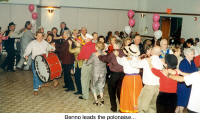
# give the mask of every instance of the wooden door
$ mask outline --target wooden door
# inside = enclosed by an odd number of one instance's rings
[[[162,38],[169,40],[170,36],[170,30],[171,22],[170,18],[165,18],[167,17],[163,18],[165,17],[161,18],[161,25],[162,35],[163,33]]]

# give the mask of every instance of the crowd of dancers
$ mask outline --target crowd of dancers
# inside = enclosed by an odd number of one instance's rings
[[[106,37],[100,36],[96,31],[88,35],[87,28],[83,27],[79,30],[77,29],[71,30],[67,27],[65,22],[60,23],[60,34],[55,26],[45,34],[43,26],[39,28],[36,33],[31,33],[32,25],[30,21],[27,21],[24,28],[19,31],[15,31],[15,23],[13,22],[9,23],[7,31],[0,31],[0,46],[1,51],[6,51],[7,55],[0,67],[5,71],[15,72],[14,65],[17,69],[24,70],[28,70],[32,69],[33,75],[33,83],[34,95],[38,95],[39,89],[43,86],[48,86],[48,83],[43,83],[36,73],[34,60],[36,56],[44,54],[47,50],[55,52],[61,61],[64,75],[64,86],[65,92],[78,90],[73,94],[79,95],[79,99],[85,100],[89,99],[90,89],[94,98],[94,105],[100,106],[104,106],[104,87],[107,82],[111,108],[114,113],[118,111],[125,113],[174,113],[172,112],[183,113],[186,107],[188,112],[200,112],[200,99],[199,95],[200,77],[200,72],[198,72],[198,67],[200,67],[200,43],[198,38],[185,40],[183,39],[174,39],[170,40],[159,38],[142,40],[142,36],[132,33],[129,35],[123,32],[115,31],[114,36],[110,30]],[[54,87],[57,87],[59,82],[54,79]],[[75,86],[72,77],[73,74],[75,78]],[[117,98],[119,103],[119,107],[117,107]]]

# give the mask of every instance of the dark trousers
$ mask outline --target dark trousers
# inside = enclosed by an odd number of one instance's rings
[[[77,92],[81,94],[82,94],[82,90],[81,81],[81,68],[78,67],[78,64],[76,69],[75,67],[75,81],[77,89]]]
[[[159,92],[159,96],[158,94],[156,105],[157,109],[157,113],[174,113],[177,105],[177,94],[175,93],[169,93]]]
[[[6,48],[7,56],[5,60],[2,65],[3,68],[7,67],[7,70],[13,70],[14,65],[15,53],[15,52],[14,48],[8,48],[7,50]]]
[[[124,73],[120,72],[111,72],[111,77],[108,82],[108,91],[110,99],[111,107],[111,108],[116,109],[117,109],[116,96],[116,92],[117,94],[118,101],[120,101],[120,97],[121,89],[122,82],[124,75]]]
[[[74,90],[75,88],[74,87],[74,83],[73,83],[70,70],[72,69],[73,65],[74,64],[63,64],[64,70],[64,79],[65,87],[69,89],[70,90]]]

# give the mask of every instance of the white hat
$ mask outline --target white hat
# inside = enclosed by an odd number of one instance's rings
[[[126,52],[133,56],[139,56],[140,54],[139,48],[134,44],[129,45],[131,46],[126,46],[125,49]]]

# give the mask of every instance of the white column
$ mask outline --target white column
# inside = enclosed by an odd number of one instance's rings
[[[53,13],[49,13],[48,10],[48,8],[40,8],[40,24],[44,27],[45,31],[46,32],[52,29],[52,27],[57,27],[59,30],[60,20],[60,9],[58,8],[52,8],[54,9]],[[40,0],[40,6],[53,6],[60,7],[60,1],[62,0]]]

